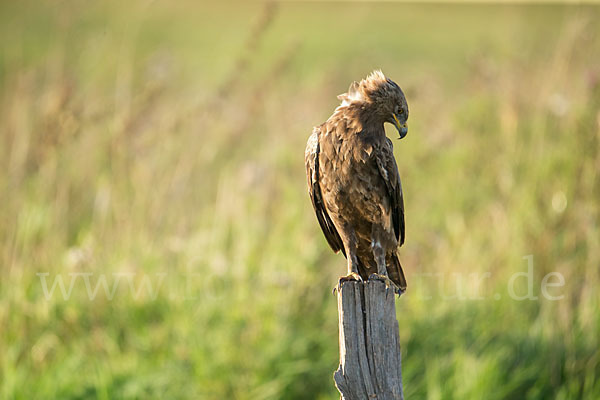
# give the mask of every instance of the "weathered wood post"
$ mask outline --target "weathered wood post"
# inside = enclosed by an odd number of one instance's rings
[[[342,284],[337,293],[338,298],[340,365],[334,376],[334,380],[343,400],[362,400],[367,399],[390,400],[403,399],[403,393],[401,371],[401,354],[399,338],[399,329],[395,309],[395,293],[392,287],[386,287],[385,283],[377,280],[363,282],[347,281]]]

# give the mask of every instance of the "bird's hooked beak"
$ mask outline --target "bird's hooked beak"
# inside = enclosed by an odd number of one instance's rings
[[[399,139],[403,138],[407,135],[408,129],[406,122],[402,123],[401,123],[396,115],[397,114],[393,114],[394,121],[394,125],[398,131],[399,135]]]

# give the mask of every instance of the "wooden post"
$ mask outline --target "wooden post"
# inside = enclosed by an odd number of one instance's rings
[[[372,280],[367,282],[345,281],[338,290],[340,365],[334,376],[334,381],[344,400],[363,400],[367,399],[390,400],[403,400],[401,369],[401,356],[398,324],[395,311],[395,293],[392,287],[386,288],[385,283],[377,280]]]

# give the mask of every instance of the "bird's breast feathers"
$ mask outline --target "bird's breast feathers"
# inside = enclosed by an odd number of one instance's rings
[[[326,181],[328,187],[323,191],[350,195],[352,193],[361,198],[377,197],[372,201],[382,201],[381,197],[385,197],[385,181],[386,177],[382,177],[379,165],[385,162],[385,142],[383,143],[375,137],[361,134],[363,133],[340,136],[337,131],[329,131],[329,134],[321,134],[319,139],[320,147],[319,162],[321,166],[321,182]]]
[[[333,162],[339,169],[339,164],[343,163],[353,167],[356,164],[371,164],[374,157],[377,157],[385,144],[371,135],[360,133],[355,133],[342,135],[337,131],[326,131],[320,136],[321,152],[325,157]]]

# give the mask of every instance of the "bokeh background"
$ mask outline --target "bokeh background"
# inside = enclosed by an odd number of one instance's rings
[[[410,289],[397,303],[406,399],[600,399],[600,214],[600,8],[591,6],[541,5],[412,5],[388,3],[260,3],[25,1],[1,2],[0,12],[0,399],[147,399],[338,399],[331,375],[338,365],[337,309],[331,290],[345,270],[345,260],[330,251],[319,229],[306,190],[303,150],[312,128],[329,117],[348,85],[378,67],[404,88],[410,107],[409,135],[394,145],[405,193],[408,238],[401,254]],[[542,292],[544,276],[559,273],[565,283]]]

